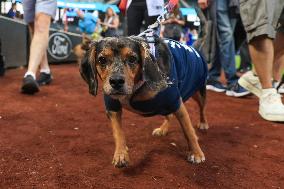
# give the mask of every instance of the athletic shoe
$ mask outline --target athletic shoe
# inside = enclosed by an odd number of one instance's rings
[[[228,87],[228,89],[226,91],[226,95],[229,96],[238,97],[242,97],[250,94],[250,92],[245,89],[236,82],[234,85]]]
[[[277,89],[278,93],[283,94],[284,92],[284,83],[279,82],[275,81],[273,81],[273,87]]]
[[[39,91],[39,87],[37,82],[35,80],[31,75],[26,75],[28,76],[24,77],[23,82],[23,84],[21,88],[21,92],[27,94],[33,94]]]
[[[216,92],[224,92],[226,91],[226,87],[222,85],[219,81],[210,79],[207,81],[206,88],[208,90],[210,90]]]
[[[259,97],[261,96],[262,92],[262,88],[258,77],[254,75],[252,71],[250,71],[242,75],[238,81],[238,82],[240,85],[241,86],[250,92]]]
[[[52,79],[53,79],[51,74],[46,74],[48,73],[41,72],[39,76],[39,80],[38,78],[37,82],[40,86],[45,85],[47,85],[51,83]]]
[[[278,93],[283,94],[284,94],[284,82],[282,85],[278,86]]]
[[[260,98],[259,105],[259,113],[263,119],[270,121],[275,121],[284,122],[284,106],[282,103],[281,99],[281,95],[277,93],[276,89],[272,88],[270,89],[264,89]]]

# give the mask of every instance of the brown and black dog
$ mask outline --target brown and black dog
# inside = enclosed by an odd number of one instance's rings
[[[207,75],[207,69],[206,64],[200,56],[194,49],[173,41],[167,41],[157,38],[155,46],[155,58],[150,51],[149,45],[143,38],[131,36],[133,37],[111,37],[98,41],[93,41],[85,58],[80,64],[80,73],[89,86],[89,91],[92,95],[96,95],[98,86],[97,75],[102,81],[102,85],[106,110],[113,132],[115,143],[115,150],[113,160],[114,166],[119,168],[126,167],[129,163],[129,159],[128,150],[124,133],[121,125],[122,107],[144,116],[150,116],[158,114],[164,115],[165,119],[162,125],[151,133],[155,136],[163,136],[167,134],[172,120],[175,116],[180,123],[189,147],[188,161],[195,163],[199,163],[205,161],[205,157],[199,145],[197,137],[185,106],[183,102],[192,96],[198,103],[200,110],[200,122],[198,126],[199,129],[208,129],[208,125],[205,114],[205,105],[206,97],[205,82]],[[182,55],[192,70],[189,74],[183,68],[182,73],[176,70],[178,66],[185,66],[178,62],[173,63],[173,59],[179,61],[182,57],[173,57],[182,50]],[[191,80],[187,80],[178,79],[181,73],[185,79],[190,75]],[[187,86],[192,86],[184,94],[182,87],[187,88]],[[188,57],[193,57],[195,63],[190,63]],[[176,74],[172,75],[173,68]]]

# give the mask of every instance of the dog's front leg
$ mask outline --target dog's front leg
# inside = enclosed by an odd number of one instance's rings
[[[180,107],[175,113],[175,115],[179,122],[181,126],[184,133],[186,139],[188,143],[189,148],[191,148],[188,157],[188,161],[192,162],[193,163],[199,163],[205,161],[205,157],[204,154],[201,149],[198,142],[198,138],[192,125],[187,111],[185,106],[184,105],[182,101]]]
[[[115,151],[112,164],[113,163],[115,167],[120,168],[127,167],[129,163],[129,160],[128,149],[126,145],[126,142],[124,133],[121,127],[121,117],[122,113],[120,110],[119,112],[107,111],[108,118],[109,118],[112,129],[115,142]]]

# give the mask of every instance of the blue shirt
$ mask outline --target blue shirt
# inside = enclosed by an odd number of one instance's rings
[[[207,65],[201,56],[196,50],[191,47],[185,45],[173,40],[166,39],[165,42],[168,46],[171,53],[171,60],[170,64],[171,69],[170,74],[170,80],[173,84],[164,90],[160,92],[152,99],[145,101],[140,101],[130,102],[130,104],[134,109],[143,113],[143,115],[148,116],[159,114],[162,115],[167,115],[176,111],[177,111],[180,106],[180,97],[184,102],[189,98],[199,89],[204,86],[206,81],[207,75]],[[111,98],[110,96],[104,95],[106,109],[112,111],[119,111],[121,108],[120,102]]]
[[[79,20],[79,26],[82,32],[84,32],[90,35],[94,33],[96,27],[97,21],[97,17],[94,16],[90,13],[85,13],[83,19]]]

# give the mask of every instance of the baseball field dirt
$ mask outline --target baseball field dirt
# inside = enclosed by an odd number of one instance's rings
[[[208,92],[208,101],[207,112],[210,129],[206,132],[197,131],[201,147],[206,156],[206,162],[202,164],[191,164],[186,161],[186,142],[180,127],[176,121],[166,137],[157,138],[152,136],[152,130],[161,124],[163,118],[159,116],[146,118],[124,111],[123,118],[123,128],[125,132],[131,160],[129,168],[117,169],[111,164],[114,150],[114,142],[105,112],[101,90],[97,97],[89,96],[87,86],[81,78],[76,64],[69,64],[65,65],[52,65],[54,80],[50,86],[41,87],[41,91],[34,96],[23,95],[19,91],[25,69],[12,69],[7,71],[5,76],[0,79],[0,188],[96,188],[101,189],[108,188],[113,189],[184,188],[202,188],[206,189],[223,188],[227,189],[232,188],[280,189],[284,187],[284,124],[263,121],[258,114],[258,99],[253,96],[242,98],[236,98],[228,97],[224,94]],[[194,101],[190,100],[186,104],[194,125],[198,124],[198,108]]]

